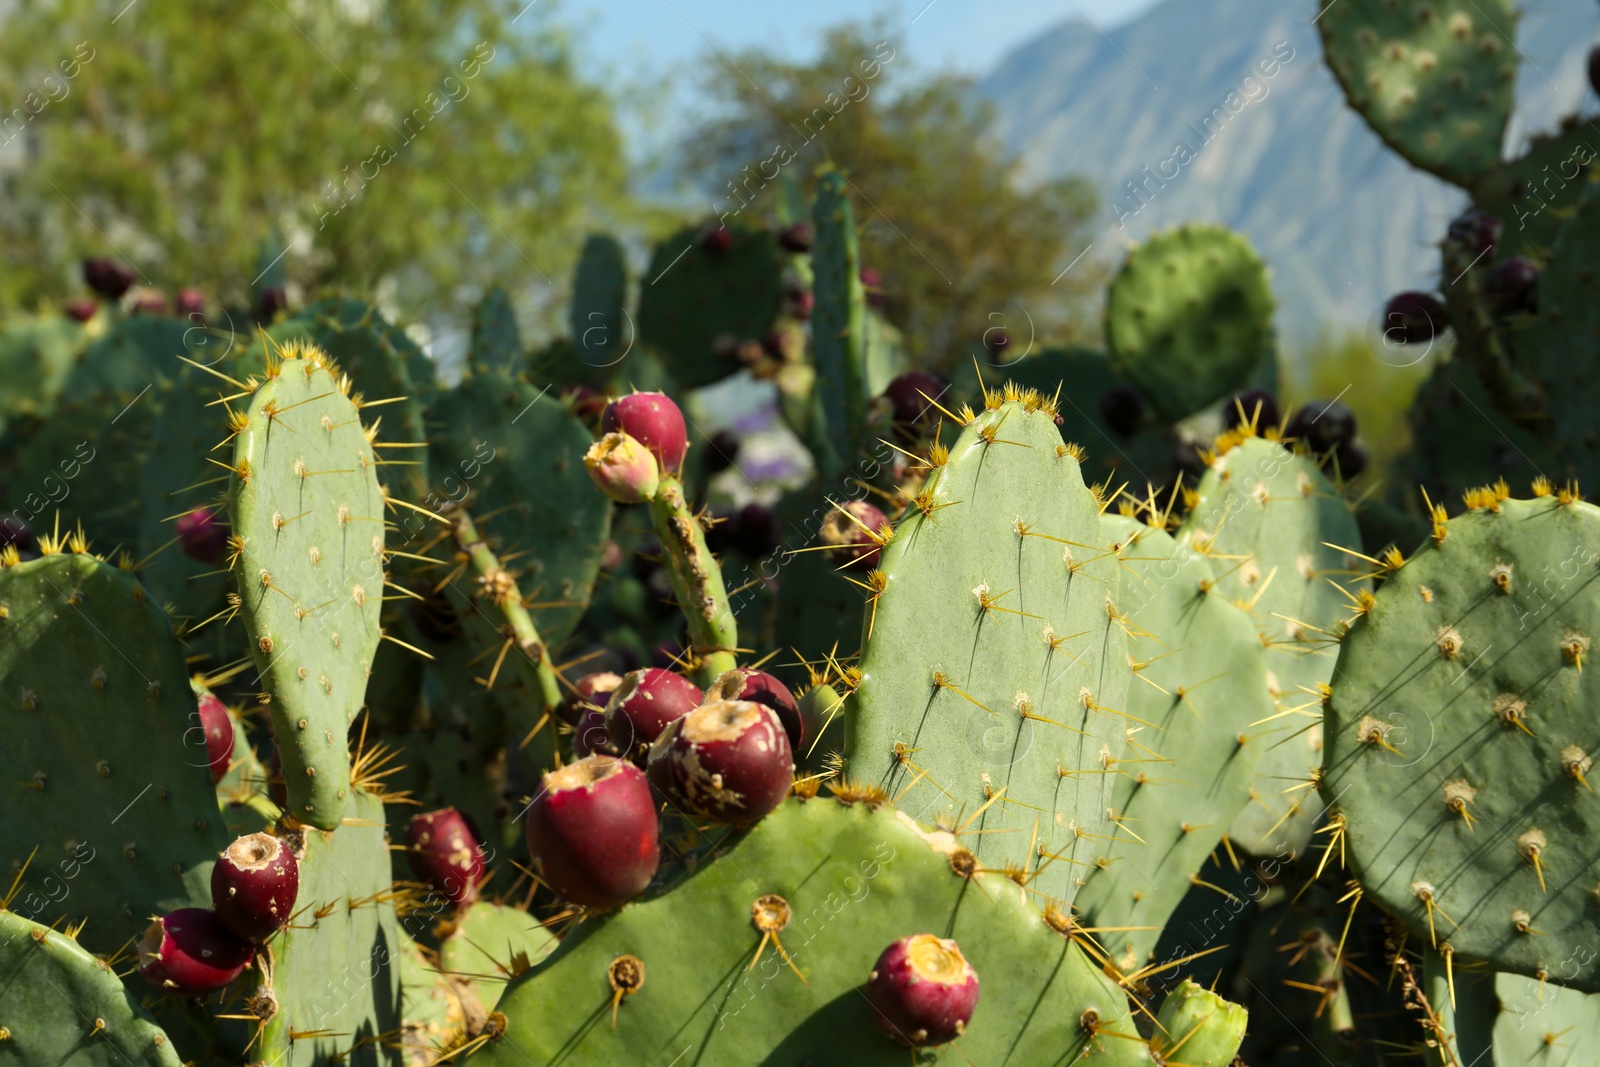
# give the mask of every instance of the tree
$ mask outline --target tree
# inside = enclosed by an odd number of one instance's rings
[[[708,55],[710,93],[726,107],[689,142],[688,162],[696,173],[713,175],[713,215],[772,214],[781,173],[800,176],[808,190],[817,165],[831,160],[852,180],[865,265],[881,274],[892,317],[905,332],[911,349],[924,363],[948,367],[982,344],[987,331],[1003,324],[1019,351],[1033,332],[1036,342],[1099,338],[1096,309],[1106,276],[1097,264],[1085,263],[1054,281],[1087,244],[1097,194],[1085,180],[1069,179],[1022,187],[1019,161],[990,131],[989,108],[976,102],[970,80],[947,74],[892,84],[907,62],[880,26],[850,25],[829,31],[819,58],[807,64],[788,63],[760,49],[732,56]]]
[[[307,289],[338,283],[365,294],[400,289],[407,312],[422,314],[469,295],[490,278],[555,294],[587,230],[612,224],[624,206],[625,164],[608,97],[576,78],[565,44],[522,0],[340,0],[328,3],[221,3],[216,0],[60,0],[16,6],[0,34],[0,99],[17,105],[0,116],[0,155],[22,156],[0,191],[0,303],[29,303],[77,287],[76,260],[89,252],[124,256],[153,284],[169,289],[192,284],[242,300],[266,263],[282,253],[278,266]]]

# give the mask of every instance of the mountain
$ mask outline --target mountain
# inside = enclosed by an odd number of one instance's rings
[[[1387,297],[1402,289],[1431,287],[1439,281],[1437,241],[1466,198],[1458,189],[1413,168],[1385,148],[1351,109],[1325,65],[1313,18],[1326,0],[1168,0],[1141,16],[1106,32],[1075,18],[1014,49],[979,86],[979,94],[995,106],[1001,135],[1023,158],[1031,177],[1084,174],[1102,185],[1106,221],[1092,253],[1120,261],[1121,249],[1161,228],[1190,220],[1218,221],[1246,233],[1272,269],[1280,304],[1279,327],[1289,345],[1306,344],[1324,331],[1376,325]],[[1539,0],[1521,18],[1515,37],[1524,59],[1508,148],[1518,150],[1529,133],[1555,126],[1558,116],[1595,103],[1585,72],[1587,52],[1600,38],[1600,11],[1592,0]]]

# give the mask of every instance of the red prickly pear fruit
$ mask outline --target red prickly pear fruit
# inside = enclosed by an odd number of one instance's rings
[[[1499,242],[1505,224],[1499,217],[1477,210],[1469,210],[1451,222],[1448,228],[1448,236],[1476,260],[1485,255]]]
[[[139,969],[145,979],[162,992],[184,996],[194,996],[220,989],[238,978],[251,961],[255,951],[254,945],[232,932],[212,910],[200,908],[187,908],[174,911],[152,921],[138,945]]]
[[[815,309],[815,297],[813,292],[809,289],[797,286],[788,292],[789,311],[794,318],[801,321],[806,321],[810,319]]]
[[[592,425],[601,417],[607,405],[607,399],[603,393],[585,384],[575,383],[564,386],[560,393],[561,398],[580,419]]]
[[[168,308],[168,303],[164,294],[156,290],[145,289],[138,292],[133,302],[132,313],[138,315],[147,315],[162,316],[166,315]]]
[[[890,525],[886,515],[874,505],[864,500],[853,500],[832,509],[823,521],[818,535],[822,543],[833,547],[825,554],[838,566],[854,570],[870,570],[877,565],[881,551],[880,543],[872,536]]]
[[[643,891],[657,871],[660,855],[655,801],[643,771],[628,761],[608,756],[592,755],[544,777],[543,788],[529,809],[526,828],[527,844],[545,882],[564,899],[591,908],[603,909],[618,906]]]
[[[611,694],[622,682],[621,676],[608,670],[589,674],[581,678],[573,685],[574,695],[561,709],[562,718],[572,725],[576,725],[592,706],[603,709]]]
[[[221,561],[227,548],[231,529],[218,512],[205,508],[197,508],[177,518],[174,528],[180,549],[190,558],[202,563],[215,564]]]
[[[69,316],[80,323],[87,323],[92,319],[98,310],[98,304],[91,298],[75,298],[64,302],[63,311]]]
[[[697,240],[699,246],[706,254],[714,256],[723,256],[730,252],[733,246],[733,234],[724,224],[709,225],[702,230]]]
[[[581,760],[592,755],[613,755],[607,732],[604,712],[590,708],[584,711],[575,728],[572,741],[572,749],[574,760]]]
[[[413,871],[420,880],[457,907],[465,906],[477,898],[479,884],[483,879],[485,866],[478,833],[469,818],[455,808],[445,808],[415,816],[409,825],[407,837],[407,851]]]
[[[646,392],[622,397],[608,404],[601,418],[601,433],[624,433],[634,438],[655,455],[664,473],[674,474],[680,470],[688,447],[685,421],[677,404],[665,394]]]
[[[979,997],[979,978],[954,941],[924,933],[897,940],[882,952],[870,974],[865,993],[874,1010],[881,1030],[897,1042],[914,1049],[942,1045],[961,1036],[972,1019]]]
[[[1538,304],[1537,291],[1540,272],[1539,267],[1526,257],[1512,255],[1494,268],[1487,282],[1486,293],[1489,303],[1496,312],[1503,314],[1518,312],[1536,313]]]
[[[651,776],[671,799],[691,813],[743,829],[752,826],[779,805],[792,787],[794,766],[788,736],[778,716],[769,708],[753,701],[723,700],[704,704],[675,723],[653,750],[650,762],[664,761],[665,767]]]
[[[584,455],[584,464],[594,483],[610,499],[619,504],[637,504],[655,495],[660,483],[660,467],[655,456],[640,442],[625,432],[607,432]]]
[[[787,251],[795,253],[805,253],[810,252],[814,244],[814,229],[809,223],[801,222],[788,226],[778,234],[778,244]]]
[[[736,668],[726,672],[717,678],[706,692],[706,703],[724,700],[745,700],[761,704],[774,712],[783,726],[789,742],[791,753],[801,751],[805,737],[805,728],[798,703],[790,690],[777,678],[763,671]]]
[[[1319,454],[1328,452],[1354,440],[1357,434],[1357,421],[1354,412],[1340,401],[1323,401],[1313,400],[1294,415],[1286,429],[1286,436],[1306,443],[1312,451]]]
[[[238,936],[256,943],[264,942],[288,922],[293,912],[299,885],[298,860],[283,840],[268,833],[254,833],[237,838],[221,855],[211,874],[212,907],[222,923]]]
[[[175,303],[177,315],[182,318],[203,323],[205,306],[205,295],[200,289],[191,287],[180,290],[177,295]]]
[[[1430,293],[1411,291],[1401,293],[1392,298],[1386,306],[1383,321],[1384,339],[1402,344],[1427,343],[1448,327],[1448,313],[1442,302]]]
[[[657,667],[650,667],[628,673],[611,695],[604,712],[607,735],[616,752],[643,767],[651,748],[668,724],[686,715],[703,701],[703,692],[692,683],[671,671]]]
[[[1222,413],[1224,429],[1230,429],[1253,422],[1258,431],[1263,431],[1268,427],[1276,427],[1281,419],[1281,413],[1275,398],[1271,393],[1264,390],[1248,390],[1229,397],[1224,403]]]
[[[1140,428],[1146,417],[1145,401],[1136,389],[1126,384],[1117,384],[1104,391],[1098,399],[1097,404],[1101,420],[1113,433],[1123,438],[1129,438]]]
[[[88,287],[103,298],[113,302],[121,299],[135,283],[137,275],[134,270],[104,257],[92,257],[84,260],[82,264],[83,278]]]
[[[893,379],[882,394],[890,402],[895,432],[903,441],[914,442],[928,434],[939,411],[934,402],[940,400],[949,388],[949,383],[934,375],[923,371],[910,371]]]
[[[213,694],[207,693],[198,696],[197,713],[206,745],[208,765],[214,782],[218,782],[225,776],[231,761],[235,738],[233,723],[230,714],[222,701]]]

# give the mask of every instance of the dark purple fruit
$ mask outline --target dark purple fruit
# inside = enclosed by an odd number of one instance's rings
[[[222,560],[228,546],[230,528],[219,512],[209,508],[197,508],[177,518],[174,527],[179,547],[190,558],[202,563],[217,564]]]
[[[801,752],[805,738],[805,727],[797,700],[787,686],[775,677],[763,671],[735,668],[720,675],[706,693],[706,703],[721,700],[744,700],[759,703],[773,711],[783,725],[792,752]]]
[[[240,937],[258,943],[264,942],[288,922],[293,912],[299,885],[298,861],[288,846],[279,838],[267,833],[254,833],[237,838],[221,855],[213,870],[211,878],[212,907],[223,924]]]
[[[777,549],[782,542],[783,530],[782,520],[773,509],[754,503],[750,503],[741,508],[733,522],[732,541],[734,549],[752,559],[762,559]]]
[[[1533,313],[1537,311],[1540,270],[1531,260],[1521,256],[1511,256],[1496,266],[1489,276],[1485,293],[1491,306],[1497,313],[1504,315],[1519,312]]]
[[[977,975],[954,941],[924,933],[897,940],[882,952],[869,976],[865,995],[875,1011],[880,1028],[896,1042],[915,1049],[945,1044],[963,1035],[972,1018],[980,995]]]
[[[1146,417],[1146,405],[1141,395],[1131,385],[1117,384],[1104,391],[1096,402],[1102,422],[1115,434],[1124,438],[1131,437],[1140,427]]]
[[[709,255],[718,256],[725,255],[733,249],[733,234],[724,224],[709,225],[702,230],[698,238],[699,247]]]
[[[703,463],[705,471],[708,475],[714,475],[732,467],[737,459],[740,446],[740,438],[731,431],[723,430],[712,435],[709,440]]]
[[[664,760],[665,766],[650,778],[660,784],[669,798],[684,811],[743,829],[752,826],[781,803],[792,787],[794,764],[786,730],[775,711],[754,701],[724,700],[704,704],[669,726],[651,751],[651,765]]]
[[[214,782],[220,781],[225,775],[231,762],[235,736],[232,718],[222,701],[210,693],[199,695],[197,706],[197,714],[206,745],[208,764]]]
[[[1224,402],[1222,414],[1224,427],[1229,430],[1253,421],[1257,431],[1280,424],[1280,412],[1276,401],[1272,394],[1263,390],[1249,390],[1230,397]]]
[[[584,711],[575,727],[572,743],[574,760],[581,760],[593,754],[612,754],[605,725],[606,721],[603,710],[591,708]]]
[[[1329,452],[1348,442],[1353,442],[1357,435],[1357,420],[1352,410],[1341,402],[1314,400],[1298,411],[1290,421],[1286,430],[1287,437],[1304,443],[1314,452],[1319,454]]]
[[[703,693],[697,686],[671,671],[656,666],[628,673],[613,693],[605,709],[605,720],[609,738],[616,751],[643,766],[650,750],[668,724],[687,714],[702,702]]]
[[[260,322],[269,324],[275,321],[279,315],[287,310],[287,294],[283,287],[269,287],[261,290],[257,296],[255,311],[256,317]]]
[[[200,908],[186,908],[171,912],[153,921],[138,945],[139,969],[144,978],[163,992],[184,996],[196,996],[222,988],[240,976],[254,956],[255,946],[229,930],[214,911]]]
[[[67,301],[63,304],[63,311],[79,323],[87,323],[93,318],[98,309],[98,304],[91,298],[75,298]]]
[[[911,443],[931,435],[939,413],[936,401],[940,402],[950,386],[946,381],[925,371],[912,371],[901,375],[891,381],[882,395],[890,402],[895,433],[904,442]]]
[[[601,671],[584,676],[573,685],[574,695],[562,708],[562,718],[570,724],[578,723],[585,711],[595,708],[603,709],[612,693],[622,682],[621,676],[611,671]]]
[[[1464,213],[1451,222],[1448,228],[1448,237],[1460,246],[1475,259],[1486,255],[1500,239],[1504,226],[1503,220],[1496,216],[1473,209]]]
[[[37,542],[30,525],[14,514],[0,515],[0,549],[15,547],[22,561],[38,558],[39,554]]]
[[[477,898],[479,885],[484,877],[485,865],[479,837],[470,820],[454,807],[416,815],[408,826],[407,851],[412,869],[418,878],[456,907],[467,905]]]
[[[1442,302],[1430,293],[1412,291],[1399,294],[1391,299],[1386,308],[1383,321],[1384,338],[1403,344],[1430,342],[1448,326],[1448,313]]]
[[[811,251],[814,243],[814,229],[809,223],[800,222],[785,228],[778,234],[778,244],[787,251],[795,253],[806,253]]]
[[[542,789],[527,812],[526,843],[545,883],[564,899],[591,908],[612,908],[642,893],[656,872],[660,857],[656,805],[643,771],[628,761],[606,756],[591,756],[545,776]]]
[[[135,283],[138,274],[131,268],[124,266],[104,257],[94,257],[83,260],[82,268],[84,281],[90,289],[102,297],[113,302],[121,299]]]
[[[866,500],[854,500],[832,509],[824,519],[819,532],[821,543],[832,546],[825,554],[836,566],[856,570],[870,570],[876,566],[881,552],[880,542],[872,536],[890,525],[885,513]]]
[[[628,434],[652,452],[660,463],[664,473],[675,473],[680,470],[688,447],[685,421],[677,404],[665,394],[647,392],[628,395],[611,402],[605,409],[601,419],[602,433],[620,432]]]
[[[1596,46],[1589,54],[1587,62],[1587,69],[1589,81],[1592,88],[1596,93],[1600,95],[1600,46]]]
[[[1347,441],[1334,450],[1334,456],[1338,466],[1338,472],[1343,480],[1352,480],[1360,476],[1370,464],[1370,456],[1366,449],[1356,441]]]
[[[560,394],[561,398],[574,413],[588,425],[594,425],[602,415],[608,403],[606,396],[598,390],[582,383],[573,383],[562,387]]]
[[[988,330],[984,336],[984,343],[992,363],[1001,363],[1006,361],[1011,344],[1011,338],[1009,332],[1001,326]]]

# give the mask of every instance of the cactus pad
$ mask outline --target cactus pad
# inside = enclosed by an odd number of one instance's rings
[[[862,991],[879,951],[897,938],[926,931],[955,939],[980,977],[982,996],[970,1025],[940,1062],[970,1062],[1151,1064],[1144,1042],[1100,1033],[1134,1034],[1124,995],[1011,884],[995,873],[971,872],[971,882],[954,871],[972,858],[949,833],[926,834],[901,813],[817,799],[786,802],[728,851],[671,892],[578,927],[546,962],[510,986],[499,1003],[508,1029],[467,1061],[479,1065],[561,1062],[572,1067],[629,1062],[776,1063],[839,1062],[843,1049],[850,1064],[904,1065],[908,1054],[879,1031]],[[769,938],[755,924],[757,899],[768,901]],[[695,929],[693,951],[685,951],[683,931]]]
[[[87,554],[57,554],[0,569],[0,713],[9,740],[0,749],[5,818],[0,819],[0,856],[14,873],[33,857],[12,908],[23,917],[49,923],[64,917],[90,920],[85,934],[96,949],[109,952],[141,932],[152,914],[208,903],[210,867],[227,842],[218,813],[204,740],[195,726],[195,705],[180,644],[170,634],[170,623],[132,576]]]
[[[812,255],[816,304],[813,321],[813,347],[817,376],[814,403],[818,405],[819,434],[847,464],[854,453],[863,419],[867,384],[867,336],[865,292],[860,277],[860,257],[852,207],[846,189],[849,181],[838,171],[829,171],[819,179],[814,215],[816,242]]]
[[[1249,800],[1249,790],[1266,741],[1251,726],[1274,713],[1266,681],[1266,656],[1249,615],[1215,591],[1215,574],[1210,560],[1179,547],[1167,533],[1130,518],[1106,515],[1101,526],[1125,569],[1121,600],[1133,625],[1128,647],[1136,675],[1128,700],[1128,713],[1147,724],[1135,737],[1141,748],[1116,775],[1112,801],[1121,829],[1102,844],[1076,902],[1085,926],[1108,930],[1098,936],[1114,964],[1126,974],[1143,966],[1163,928],[1227,828]]]
[[[178,1067],[180,1057],[165,1033],[123,987],[111,965],[83,948],[63,931],[35,923],[0,908],[0,1052],[0,1061],[25,1065],[70,1063],[76,1067]]]
[[[627,354],[634,339],[634,331],[626,315],[627,277],[626,261],[620,244],[610,236],[594,235],[585,241],[575,273],[569,319],[570,340],[584,366],[593,372],[613,366]]]
[[[882,553],[879,573],[867,583],[883,590],[868,608],[860,685],[846,714],[847,774],[883,788],[920,817],[973,825],[978,859],[990,870],[1012,865],[1033,877],[1032,892],[1070,902],[1085,864],[1099,851],[1093,835],[1108,833],[1111,774],[1124,745],[1130,675],[1124,619],[1117,603],[1119,568],[1102,547],[1098,502],[1081,481],[1077,462],[1062,443],[1047,404],[1032,393],[975,416],[935,470]]]
[[[1589,781],[1590,754],[1600,749],[1592,712],[1600,693],[1600,674],[1587,663],[1600,620],[1593,591],[1600,554],[1600,509],[1560,496],[1518,501],[1485,489],[1477,507],[1439,527],[1439,537],[1391,575],[1343,643],[1327,712],[1323,794],[1344,815],[1344,851],[1368,895],[1402,920],[1413,935],[1509,971],[1592,991],[1600,989],[1600,955],[1587,950],[1600,917],[1595,884],[1600,855],[1600,809]]]
[[[490,369],[514,375],[525,369],[525,353],[514,309],[508,294],[503,287],[497,285],[490,288],[474,311],[472,331],[468,352],[469,365],[478,370]]]
[[[1110,289],[1106,317],[1108,346],[1114,368],[1133,381],[1158,413],[1170,422],[1181,419],[1247,384],[1260,368],[1274,359],[1273,297],[1265,267],[1245,237],[1215,225],[1189,225],[1155,236],[1131,253]]]
[[[485,1012],[494,1009],[508,981],[543,961],[557,946],[557,938],[533,916],[521,909],[487,901],[477,901],[461,914],[453,931],[440,943],[440,968],[455,978],[476,997],[478,1008]]]
[[[348,382],[318,349],[291,345],[252,393],[235,437],[229,513],[238,550],[233,562],[253,656],[270,706],[275,736],[282,754],[290,815],[325,830],[337,826],[349,785],[347,731],[362,703],[371,662],[381,632],[378,618],[384,583],[383,553],[386,518],[374,447],[363,428],[359,410],[346,394]]]
[[[1305,849],[1321,806],[1305,787],[1321,760],[1320,689],[1332,676],[1337,651],[1333,644],[1335,630],[1366,583],[1351,582],[1353,561],[1333,545],[1359,550],[1359,529],[1347,503],[1310,460],[1266,439],[1251,437],[1217,459],[1198,486],[1198,500],[1179,533],[1181,543],[1214,559],[1218,591],[1249,610],[1267,652],[1268,686],[1280,717],[1254,728],[1268,748],[1262,755],[1250,802],[1228,830],[1233,843],[1261,856]]]
[[[1389,147],[1414,165],[1465,187],[1498,163],[1511,110],[1519,56],[1512,35],[1518,16],[1511,0],[1344,0],[1327,8],[1317,21],[1327,63],[1352,106]]]

